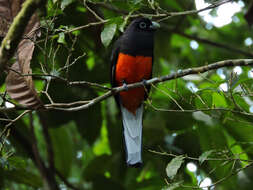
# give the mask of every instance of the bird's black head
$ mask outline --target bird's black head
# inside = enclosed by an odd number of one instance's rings
[[[131,22],[131,24],[127,27],[126,32],[129,30],[130,31],[150,33],[152,33],[160,26],[156,23],[151,21],[150,19],[146,18],[139,18],[135,19],[135,20]]]
[[[153,55],[154,33],[154,31],[160,26],[156,23],[151,21],[150,19],[146,18],[138,18],[134,20],[133,20],[127,28],[124,33],[121,40],[122,43],[121,50],[122,51],[128,54],[134,55],[138,55],[149,56]]]

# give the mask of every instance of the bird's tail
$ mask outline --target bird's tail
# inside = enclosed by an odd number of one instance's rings
[[[141,165],[142,163],[142,158],[141,154],[142,150],[142,123],[143,109],[143,105],[142,105],[136,110],[136,114],[135,115],[129,111],[121,105],[121,110],[123,123],[124,129],[124,136],[126,148],[126,153],[127,157],[126,160],[128,165],[130,166],[137,167]]]

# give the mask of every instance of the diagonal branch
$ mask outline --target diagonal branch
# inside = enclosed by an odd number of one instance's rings
[[[204,73],[209,71],[224,67],[243,66],[252,66],[253,64],[253,59],[233,59],[231,60],[226,60],[217,62],[207,65],[199,67],[191,68],[183,70],[180,70],[174,73],[167,75],[162,76],[160,77],[156,77],[146,81],[145,85],[149,85],[159,83],[166,81],[173,80],[179,78],[181,78],[188,75]],[[125,91],[126,88],[122,86],[114,88],[111,89],[106,87],[104,88],[103,86],[103,89],[108,89],[108,91],[102,95],[95,98],[91,100],[80,101],[68,103],[52,103],[44,105],[45,106],[40,109],[50,110],[50,109],[66,111],[77,111],[90,108],[92,106],[118,93],[122,91]],[[18,106],[14,108],[0,108],[0,111],[13,111],[17,109],[22,110],[31,110],[30,108],[21,106]],[[128,89],[143,87],[143,82],[138,82],[136,83],[126,85]],[[94,83],[84,82],[85,85],[92,86],[101,87],[101,85]],[[83,81],[77,81],[73,84],[83,83]],[[62,78],[56,77],[57,79],[62,80]],[[64,79],[63,80],[65,82],[66,82]],[[55,76],[50,76],[53,77]]]
[[[213,70],[224,67],[243,66],[252,66],[253,64],[253,59],[237,59],[233,60],[227,60],[221,61],[211,64],[204,66],[182,70],[178,71],[178,72],[163,76],[159,77],[156,77],[146,81],[146,85],[149,85],[159,83],[166,81],[184,77],[185,76],[193,74],[198,74]],[[100,96],[97,97],[89,101],[89,102],[79,106],[67,108],[60,107],[56,107],[50,104],[45,105],[46,110],[47,109],[54,109],[66,111],[77,111],[89,108],[94,105],[118,93],[125,90],[127,88],[125,87],[121,86],[121,87],[114,88]],[[136,87],[141,87],[143,86],[143,82],[136,82],[138,83],[128,84],[127,89],[138,88]]]

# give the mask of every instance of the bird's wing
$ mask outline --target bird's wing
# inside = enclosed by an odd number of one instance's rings
[[[116,87],[117,86],[115,78],[115,74],[116,66],[117,62],[120,49],[121,38],[119,38],[114,44],[114,46],[112,52],[110,62],[111,60],[111,73],[110,75],[111,79],[111,83],[112,87]],[[119,95],[115,95],[115,99],[118,106],[120,107],[119,99]]]

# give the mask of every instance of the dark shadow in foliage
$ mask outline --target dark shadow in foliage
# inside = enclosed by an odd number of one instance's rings
[[[32,149],[31,135],[30,132],[26,126],[26,125],[22,120],[18,120],[16,123],[11,126],[11,131],[9,136],[8,139],[15,149],[15,156],[19,156],[21,158],[25,159],[29,158],[33,160],[35,160],[34,155]],[[16,168],[11,165],[10,166],[11,170],[7,171],[1,170],[1,167],[0,170],[0,176],[1,180],[0,181],[3,180],[3,183],[0,183],[0,184],[4,184],[5,180],[9,182],[11,181],[11,182],[15,181],[16,183],[25,184],[37,188],[41,187],[42,185],[41,177],[40,177],[21,168]],[[7,122],[0,121],[0,131],[2,131],[7,123]],[[18,116],[17,113],[12,112],[12,113],[8,115],[11,117]],[[9,118],[1,113],[0,116],[2,118]],[[30,181],[26,179],[28,179],[29,177]]]
[[[75,121],[77,127],[83,138],[87,139],[90,144],[94,143],[94,142],[100,134],[100,130],[102,123],[101,109],[101,105],[97,104],[89,109],[87,109],[75,112],[70,112],[53,110],[43,113],[46,115],[47,121],[49,127],[58,127],[67,123],[71,121]],[[97,95],[94,90],[85,88],[71,88],[60,82],[52,82],[49,89],[49,94],[53,94],[52,99],[56,102],[71,102],[76,101],[81,99],[86,100],[91,99]],[[43,97],[43,100],[46,101],[46,97]]]
[[[116,178],[115,180],[115,176],[112,176],[108,178],[105,177],[105,173],[110,171],[113,166],[116,167],[117,163],[110,157],[112,156],[103,155],[96,158],[90,162],[83,172],[83,179],[84,177],[85,181],[92,182],[93,186],[93,189],[102,189],[105,187],[109,187],[109,189],[124,189],[121,184],[121,180],[120,180]],[[124,180],[124,178],[120,178],[123,180]]]
[[[117,108],[113,98],[112,98],[107,102],[106,109],[106,118],[107,122],[108,138],[112,154],[112,158],[113,162],[111,164],[110,170],[113,176],[118,178],[118,180],[123,180],[125,177],[125,171],[127,168],[125,158],[126,160],[125,151],[125,147],[123,141],[123,128],[121,118],[121,114]],[[113,110],[117,112],[113,113]]]

